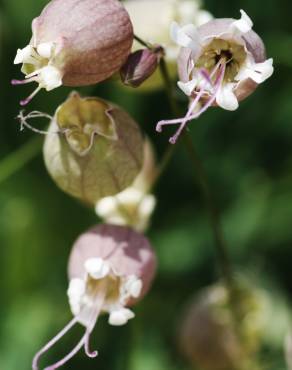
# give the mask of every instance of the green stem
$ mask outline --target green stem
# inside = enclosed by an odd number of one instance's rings
[[[225,242],[222,230],[220,217],[214,201],[212,193],[206,173],[202,163],[198,155],[189,133],[186,130],[183,134],[183,140],[184,144],[194,168],[204,196],[208,211],[215,245],[219,263],[221,270],[222,276],[224,277],[226,286],[231,290],[233,290],[233,276],[230,259],[228,253],[228,249]]]
[[[220,216],[215,205],[208,179],[202,163],[197,153],[196,149],[188,132],[185,130],[182,135],[183,143],[188,154],[201,187],[205,200],[209,215],[215,246],[222,275],[229,290],[233,292],[233,276],[230,259],[229,260],[228,250],[225,243],[221,226]],[[160,65],[160,69],[165,85],[166,91],[173,114],[175,117],[179,117],[179,110],[173,95],[173,87],[167,68],[165,60],[162,58]]]
[[[39,153],[41,149],[42,141],[39,137],[34,137],[19,148],[0,161],[0,184],[7,180],[11,176],[21,169],[23,167]]]

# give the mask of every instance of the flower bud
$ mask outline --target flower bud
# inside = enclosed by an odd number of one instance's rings
[[[146,139],[144,143],[144,161],[142,169],[132,185],[117,195],[103,198],[96,203],[96,213],[107,223],[119,225],[127,225],[132,227],[138,231],[146,231],[149,225],[150,219],[156,204],[155,196],[149,193],[150,189],[154,182],[157,174],[157,170],[155,164],[155,160],[152,146],[149,140]]]
[[[262,290],[251,288],[243,282],[241,280],[236,290],[236,297],[237,321],[234,323],[234,318],[230,311],[230,297],[225,287],[219,284],[213,286],[201,292],[188,306],[185,313],[180,330],[180,347],[182,352],[195,368],[198,366],[204,370],[209,370],[258,369],[254,361],[253,355],[258,351],[261,338],[264,331],[266,316],[266,292]]]
[[[44,145],[44,157],[46,166],[52,178],[63,191],[88,203],[94,204],[103,197],[119,193],[132,183],[142,168],[143,160],[143,140],[139,128],[130,116],[119,107],[98,98],[82,98],[76,93],[72,93],[69,97],[57,110],[48,130]]]
[[[179,47],[171,39],[169,35],[169,29],[172,22],[176,21],[182,26],[191,22],[198,26],[204,24],[212,18],[210,13],[201,9],[201,1],[197,0],[125,0],[124,5],[130,15],[134,28],[135,34],[150,43],[162,45],[165,51],[165,58],[172,78],[174,79],[177,73],[176,63],[179,52]],[[163,81],[158,70],[141,86],[141,90],[151,90],[163,87]],[[138,50],[141,46],[138,42],[134,42],[134,50]]]
[[[95,84],[108,78],[118,71],[124,63],[130,52],[133,40],[133,31],[131,22],[128,14],[121,3],[117,0],[52,0],[44,9],[39,17],[33,20],[32,27],[33,34],[29,45],[24,48],[18,50],[14,63],[16,64],[23,63],[22,71],[27,76],[24,81],[13,80],[12,83],[17,84],[32,82],[36,82],[40,85],[31,96],[21,102],[22,105],[27,104],[36,93],[42,88],[49,91],[61,85],[70,86],[78,86]]]
[[[218,105],[224,109],[232,111],[238,108],[239,102],[251,94],[257,86],[271,76],[273,72],[273,59],[266,59],[264,44],[258,35],[252,30],[253,24],[251,20],[245,12],[241,9],[241,19],[237,20],[231,19],[215,19],[197,28],[191,24],[181,27],[174,23],[171,29],[172,38],[182,47],[178,63],[178,67],[180,79],[178,85],[183,92],[193,100],[185,117],[181,119],[161,121],[157,126],[157,131],[161,132],[164,125],[175,124],[180,124],[176,133],[169,141],[174,144],[189,121],[197,118],[212,105]],[[200,109],[196,109],[200,103]]]
[[[45,369],[51,370],[56,369],[64,364],[83,347],[87,355],[92,358],[97,356],[97,351],[92,352],[89,348],[90,337],[100,314],[104,312],[109,314],[109,324],[119,326],[125,324],[136,315],[128,307],[138,302],[148,291],[156,270],[156,257],[147,239],[140,234],[128,228],[110,225],[99,225],[89,230],[80,236],[73,246],[69,260],[68,270],[70,283],[67,293],[74,318],[61,332],[36,354],[33,361],[33,370],[38,370],[38,363],[40,356],[50,348],[67,332],[78,322],[86,328],[85,333],[75,348],[66,356],[55,364]]]
[[[124,84],[135,88],[139,86],[152,75],[155,71],[158,65],[163,54],[163,48],[158,46],[154,50],[147,49],[139,50],[133,53],[129,56],[127,61],[121,69],[120,74],[122,80]]]

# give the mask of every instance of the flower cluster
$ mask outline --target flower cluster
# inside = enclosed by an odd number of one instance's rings
[[[236,110],[239,102],[252,93],[258,85],[270,77],[273,71],[272,59],[266,60],[264,45],[258,35],[252,31],[253,23],[243,10],[241,19],[212,19],[211,15],[201,9],[198,1],[180,0],[129,0],[124,3],[131,16],[118,0],[52,0],[32,23],[32,37],[28,46],[18,50],[14,63],[21,64],[25,80],[11,80],[14,85],[36,82],[39,87],[20,104],[26,105],[41,88],[50,91],[62,85],[76,87],[95,84],[106,79],[119,72],[124,83],[136,88],[153,75],[162,58],[177,63],[180,80],[177,85],[190,98],[190,107],[184,118],[158,122],[156,130],[160,132],[165,125],[181,125],[169,142],[175,143],[189,121],[198,117],[210,107],[217,105],[228,110]],[[68,264],[69,279],[68,298],[73,317],[69,324],[36,354],[33,360],[33,370],[38,370],[40,357],[65,335],[77,322],[85,328],[84,334],[76,346],[62,359],[45,369],[50,370],[58,368],[70,360],[83,346],[88,357],[97,357],[97,351],[90,351],[90,337],[95,327],[99,316],[104,313],[109,315],[109,324],[119,326],[125,324],[135,316],[131,307],[141,300],[149,290],[156,271],[156,257],[149,241],[142,233],[146,231],[157,201],[151,192],[160,173],[151,142],[144,136],[135,120],[123,109],[114,103],[97,97],[82,97],[75,90],[56,110],[53,116],[34,111],[25,116],[23,110],[19,115],[22,128],[27,127],[38,133],[45,134],[43,150],[45,165],[53,181],[63,191],[94,209],[103,222],[82,234],[73,245]],[[150,43],[149,48],[131,53],[134,37],[131,17],[136,31]],[[46,117],[50,122],[47,131],[38,130],[28,123],[28,119]],[[149,12],[152,23],[144,23],[145,14]],[[173,42],[169,39],[169,26],[173,21],[170,34]],[[237,353],[237,344],[232,342]]]

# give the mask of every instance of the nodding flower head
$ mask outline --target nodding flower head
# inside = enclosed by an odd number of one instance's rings
[[[85,327],[85,334],[74,349],[60,361],[46,368],[46,370],[55,370],[72,358],[83,346],[87,355],[92,358],[97,356],[97,351],[90,351],[89,346],[90,336],[101,313],[109,313],[109,325],[119,326],[124,325],[136,315],[128,307],[138,302],[148,292],[156,270],[156,257],[147,239],[142,235],[129,228],[110,225],[99,225],[82,234],[75,243],[70,255],[68,268],[69,280],[69,287],[67,292],[70,306],[74,317],[72,321],[54,338],[35,355],[33,362],[33,370],[37,370],[40,357],[67,333],[77,322]]]
[[[255,370],[253,361],[254,355],[258,352],[262,339],[266,332],[266,326],[269,319],[270,306],[269,297],[264,289],[258,287],[253,284],[244,277],[237,277],[235,289],[238,320],[236,331],[234,325],[233,318],[230,312],[230,293],[222,283],[218,283],[203,290],[193,298],[187,306],[180,322],[179,335],[179,344],[182,354],[192,363],[195,368],[210,370],[244,369]],[[241,364],[240,368],[237,364]]]
[[[65,102],[59,106],[50,124],[44,145],[44,157],[47,170],[57,185],[65,192],[89,204],[95,205],[98,200],[106,196],[115,195],[131,185],[141,170],[143,163],[143,139],[139,128],[133,119],[124,111],[111,103],[98,98],[82,98],[74,91]]]
[[[118,0],[53,0],[45,7],[40,16],[33,20],[32,27],[32,38],[29,45],[22,49],[18,49],[14,64],[23,64],[22,71],[26,76],[24,81],[12,80],[12,84],[16,85],[34,82],[38,83],[38,88],[26,99],[21,101],[21,105],[27,104],[36,94],[41,89],[52,90],[62,85],[69,86],[78,86],[95,84],[108,78],[120,69],[130,52],[133,41],[133,31],[131,22],[128,14],[122,5]]]
[[[182,47],[178,63],[180,79],[178,86],[192,100],[186,116],[180,119],[161,121],[157,124],[157,131],[161,133],[163,125],[175,125],[179,124],[179,128],[174,136],[169,141],[174,144],[182,131],[190,120],[196,119],[211,106],[217,105],[227,110],[236,110],[239,102],[251,94],[257,86],[271,76],[273,72],[273,60],[266,57],[264,44],[258,35],[252,30],[253,24],[251,20],[245,12],[241,10],[241,19],[237,20],[231,19],[214,19],[196,29],[192,24],[180,28],[177,24],[173,24],[171,30],[172,38]]]

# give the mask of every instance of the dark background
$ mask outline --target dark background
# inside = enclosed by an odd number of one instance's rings
[[[223,225],[230,252],[237,271],[266,291],[272,304],[260,356],[266,369],[285,370],[282,346],[288,328],[292,294],[292,144],[292,50],[291,1],[277,0],[253,1],[205,0],[205,8],[218,17],[237,17],[242,7],[253,19],[256,30],[265,42],[268,52],[275,62],[275,74],[234,112],[212,109],[190,126],[190,131],[207,171],[217,203],[222,213]],[[19,112],[18,101],[30,92],[32,87],[11,87],[9,81],[13,78],[20,78],[19,66],[12,66],[16,49],[27,44],[31,34],[30,22],[39,13],[46,1],[40,0],[1,0],[0,7],[1,74],[0,83],[1,126],[0,143],[0,370],[29,370],[33,354],[71,318],[66,296],[67,283],[66,264],[71,245],[79,234],[98,221],[93,211],[61,192],[54,184],[44,168],[40,147],[42,139],[27,131],[20,132],[18,123],[14,118]],[[110,327],[105,318],[101,318],[94,333],[93,343],[100,351],[99,359],[91,361],[81,352],[67,365],[67,369],[158,370],[191,369],[177,349],[177,330],[180,326],[182,310],[188,300],[202,288],[218,280],[218,271],[212,237],[201,191],[193,180],[192,167],[182,148],[178,148],[175,156],[157,188],[158,205],[148,234],[159,257],[159,270],[152,291],[135,310],[137,317],[123,328]],[[163,90],[149,94],[127,92],[114,83],[104,83],[93,88],[93,93],[118,103],[130,112],[153,140],[159,157],[166,147],[170,131],[157,135],[154,129],[157,120],[170,117],[168,103]],[[53,114],[54,110],[68,95],[69,89],[61,88],[50,93],[40,92],[27,109],[37,109]],[[65,337],[61,343],[49,352],[44,362],[48,364],[61,357],[78,339],[82,331],[78,328]],[[79,90],[84,94],[92,94],[92,87]],[[32,160],[23,167],[22,163],[31,155]],[[13,156],[26,142],[26,148]],[[181,96],[183,107],[187,101]]]

